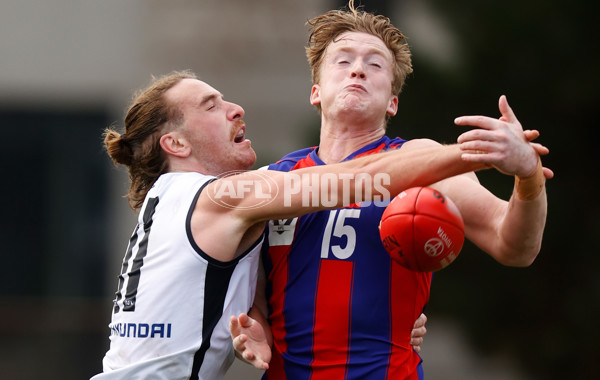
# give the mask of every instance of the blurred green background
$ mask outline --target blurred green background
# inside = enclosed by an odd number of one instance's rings
[[[310,84],[303,48],[306,37],[305,20],[326,10],[344,5],[344,1],[173,1],[133,1],[128,5],[119,1],[91,2],[25,0],[0,3],[0,40],[3,53],[0,62],[0,126],[3,138],[0,237],[2,241],[0,275],[0,378],[5,379],[86,379],[101,370],[101,359],[108,346],[108,322],[117,273],[133,223],[124,198],[128,180],[121,170],[115,170],[102,149],[100,134],[111,123],[121,124],[129,92],[146,84],[150,75],[189,67],[246,109],[248,126],[262,125],[251,138],[263,165],[296,148],[318,143],[318,118],[308,103]],[[399,113],[391,122],[387,133],[405,138],[430,137],[449,144],[464,130],[452,124],[455,116],[471,114],[498,116],[497,98],[504,93],[525,128],[541,130],[540,142],[552,150],[542,163],[555,171],[555,178],[547,183],[549,210],[542,251],[530,268],[503,268],[468,242],[455,263],[435,275],[428,310],[430,332],[423,347],[435,340],[436,321],[451,321],[478,357],[507,357],[525,379],[594,379],[599,348],[600,292],[598,233],[600,204],[595,195],[598,87],[598,16],[592,1],[576,0],[443,1],[439,0],[361,1],[367,9],[386,14],[407,34],[413,53],[414,70],[400,97]],[[479,175],[481,183],[505,199],[512,191],[513,180],[490,170]],[[208,26],[185,17],[201,17],[207,12],[224,17],[209,37],[204,32]],[[474,377],[459,374],[427,378],[500,379],[493,371]],[[92,25],[74,19],[97,19],[89,10],[98,10],[100,22]],[[103,46],[120,46],[119,38],[129,42],[116,52]],[[425,370],[434,359],[425,355]],[[90,97],[87,87],[96,89]]]

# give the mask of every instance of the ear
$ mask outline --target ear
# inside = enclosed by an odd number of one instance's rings
[[[393,95],[390,100],[390,101],[386,110],[386,113],[391,116],[395,116],[397,112],[398,108],[398,97],[395,95]]]
[[[320,104],[321,103],[320,94],[320,87],[318,84],[314,84],[311,89],[310,100],[311,105],[315,106]]]
[[[190,155],[191,151],[189,145],[185,139],[180,135],[173,132],[170,132],[160,137],[160,145],[163,150],[166,154],[171,155],[178,157],[184,158]]]

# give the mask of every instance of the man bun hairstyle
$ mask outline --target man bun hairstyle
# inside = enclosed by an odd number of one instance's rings
[[[164,94],[183,79],[197,79],[196,75],[190,71],[174,71],[166,75],[157,78],[153,77],[150,85],[146,88],[137,92],[126,114],[125,121],[125,130],[122,134],[115,130],[113,126],[106,128],[103,135],[105,148],[115,165],[123,165],[127,167],[130,180],[130,186],[127,196],[131,209],[138,210],[142,206],[147,193],[159,176],[168,171],[168,163],[160,146],[160,140],[161,136],[181,124],[184,116],[176,104],[167,104]]]
[[[111,128],[107,128],[104,133],[103,139],[107,152],[112,159],[115,165],[120,164],[127,166],[131,165],[132,157],[132,152],[131,148],[128,144],[123,138],[121,134]]]

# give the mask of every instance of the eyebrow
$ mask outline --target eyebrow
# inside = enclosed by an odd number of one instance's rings
[[[366,52],[370,55],[379,55],[385,58],[386,56],[385,51],[384,51],[378,47],[372,46],[368,46],[368,51]],[[335,52],[337,53],[341,52],[346,53],[350,53],[354,50],[352,47],[342,46],[338,46]]]
[[[205,104],[218,98],[223,98],[223,95],[220,93],[212,93],[202,97],[198,105],[200,107],[204,106]]]

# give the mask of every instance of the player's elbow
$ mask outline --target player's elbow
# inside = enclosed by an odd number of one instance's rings
[[[537,256],[538,255],[532,255],[534,256],[519,257],[519,258],[506,261],[503,265],[513,267],[519,267],[523,268],[531,266],[535,260]]]
[[[517,249],[511,249],[506,251],[496,259],[503,265],[513,267],[527,267],[531,266],[537,257],[539,253],[541,248],[541,244],[535,244],[537,245],[526,247],[521,247]]]

